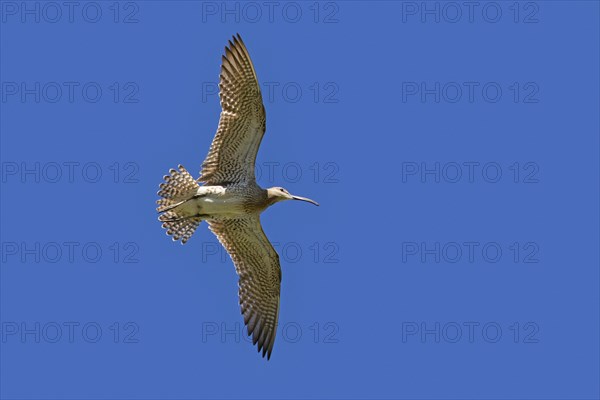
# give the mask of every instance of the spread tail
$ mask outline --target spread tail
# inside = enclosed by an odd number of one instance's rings
[[[183,216],[177,213],[175,209],[191,198],[196,194],[199,185],[182,165],[178,165],[178,170],[170,169],[170,175],[164,175],[164,182],[160,184],[160,189],[157,194],[163,198],[156,201],[158,205],[157,210],[161,214],[158,219],[163,222],[162,227],[167,229],[167,234],[172,236],[174,241],[181,240],[182,244],[185,244],[199,225],[202,219],[197,216]]]
[[[168,211],[159,216],[159,221],[163,222],[162,227],[167,229],[167,235],[172,236],[173,241],[181,240],[181,244],[185,244],[193,234],[202,220],[200,217],[181,217],[172,211]]]

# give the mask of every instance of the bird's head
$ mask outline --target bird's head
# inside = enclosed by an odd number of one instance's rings
[[[288,200],[296,200],[305,201],[313,204],[319,207],[319,204],[313,200],[304,197],[292,195],[285,189],[281,187],[270,187],[267,191],[268,198],[271,204],[281,201]]]

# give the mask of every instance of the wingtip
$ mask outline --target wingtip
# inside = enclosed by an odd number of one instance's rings
[[[234,43],[238,45],[238,46],[245,47],[244,41],[243,41],[241,36],[239,33],[235,33],[237,34],[233,36]]]
[[[260,347],[257,349],[259,354],[262,352],[262,356],[263,360],[265,357],[267,361],[269,361],[271,357],[271,353],[272,349],[270,349],[266,346],[261,347],[263,348]]]

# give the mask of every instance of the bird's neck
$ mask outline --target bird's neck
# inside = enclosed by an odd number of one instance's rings
[[[279,197],[272,193],[268,190],[265,191],[266,193],[265,208],[267,208],[274,204],[280,200]]]

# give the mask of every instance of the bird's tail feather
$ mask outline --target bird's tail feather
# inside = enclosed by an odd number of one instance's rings
[[[162,198],[157,201],[158,206],[156,211],[161,212],[167,211],[173,208],[192,197],[196,192],[199,186],[198,182],[193,179],[193,178],[182,165],[179,165],[177,170],[173,169],[170,170],[170,175],[164,175],[164,181],[159,185],[160,189],[157,194]]]
[[[193,234],[202,220],[202,218],[196,216],[190,217],[181,217],[177,214],[171,211],[167,211],[159,216],[159,221],[163,222],[162,227],[167,229],[167,235],[170,235],[174,241],[181,240],[181,244],[185,244]]]
[[[199,185],[181,164],[176,171],[174,168],[170,170],[170,175],[164,175],[164,181],[160,185],[160,189],[157,194],[162,197],[157,202],[157,212],[162,213],[159,217],[159,221],[163,222],[162,227],[167,229],[167,234],[172,236],[174,240],[181,240],[183,245],[190,238],[202,220],[199,216],[183,217],[176,213],[174,209],[188,200],[196,194]]]

